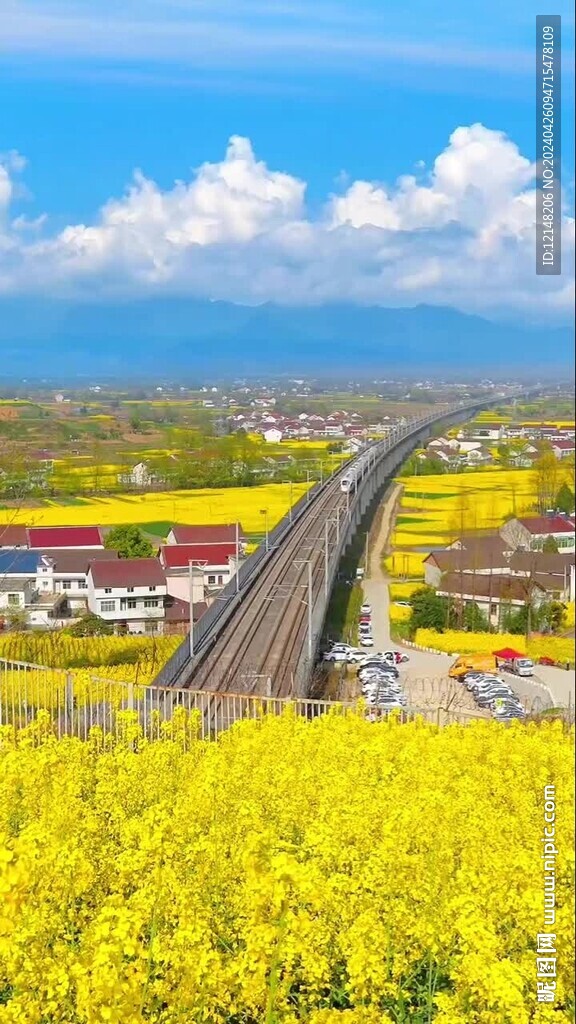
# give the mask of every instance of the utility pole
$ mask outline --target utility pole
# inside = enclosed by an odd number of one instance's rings
[[[325,528],[325,545],[324,549],[325,567],[325,581],[324,590],[325,598],[328,599],[329,587],[329,534],[330,520],[326,519],[324,524]]]
[[[265,549],[267,553],[269,550],[269,541],[268,518],[268,509],[261,509],[260,514],[264,516],[265,524]]]
[[[307,640],[308,654],[308,660],[311,667],[313,659],[313,635],[312,631],[313,625],[313,592],[312,569],[312,562],[310,558],[308,559],[303,559],[295,560],[293,564],[299,567],[303,565],[307,565],[307,591],[308,595],[307,604],[307,616],[308,636]]]
[[[312,620],[312,614],[313,610],[312,603],[312,564],[310,559],[307,562],[308,592],[308,657],[309,665],[312,666],[313,654]]]
[[[236,581],[236,594],[238,594],[240,589],[239,572],[240,541],[239,538],[239,522],[236,520],[235,529],[236,559],[236,571],[235,575]]]
[[[292,523],[293,513],[293,482],[294,481],[290,480],[290,495],[289,502],[290,500],[289,511],[289,522]]]
[[[193,576],[193,563],[191,559],[189,562],[189,651],[190,659],[193,660],[194,656],[194,627]]]

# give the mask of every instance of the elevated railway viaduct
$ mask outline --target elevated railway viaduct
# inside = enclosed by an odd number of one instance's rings
[[[307,697],[331,591],[342,556],[355,535],[367,510],[412,450],[423,445],[440,426],[450,427],[467,420],[471,415],[494,404],[502,404],[504,397],[501,393],[490,400],[441,407],[434,414],[414,419],[400,427],[396,427],[386,439],[372,444],[322,484],[315,484],[270,534],[268,552],[262,546],[242,564],[236,577],[228,584],[194,628],[192,645],[187,637],[155,679],[157,685],[200,690],[279,697]],[[351,490],[343,492],[342,478],[357,469],[357,478]],[[519,391],[505,395],[511,399],[531,392]]]

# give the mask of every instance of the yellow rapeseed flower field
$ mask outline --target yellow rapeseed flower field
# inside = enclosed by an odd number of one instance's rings
[[[0,735],[0,1024],[104,1024],[339,1024],[523,1024],[573,1020],[573,734],[559,724],[505,727],[489,721],[440,729],[424,724],[370,723],[360,714],[328,715],[309,723],[291,713],[237,725],[214,744],[197,741],[187,750],[177,737],[146,744],[128,713],[124,740],[56,740],[42,733],[42,721],[15,737],[4,726]],[[536,938],[543,930],[542,844],[545,785],[556,786],[556,1008],[537,1003]]]
[[[93,525],[145,524],[151,522],[177,522],[191,524],[232,522],[239,519],[247,533],[262,533],[264,529],[264,517],[260,510],[267,509],[270,529],[287,514],[290,504],[290,493],[296,502],[307,490],[307,483],[294,483],[291,491],[290,484],[278,483],[254,487],[239,488],[204,489],[188,491],[170,491],[140,494],[127,493],[108,497],[83,498],[81,505],[67,505],[55,501],[44,507],[29,509],[0,509],[0,523],[28,523],[32,518],[35,526]]]
[[[127,683],[137,678],[144,682],[150,681],[183,640],[179,635],[152,638],[144,636],[111,636],[77,637],[68,636],[62,631],[23,632],[8,632],[0,635],[0,658],[13,662],[20,662],[60,669],[74,669],[90,667],[106,678],[123,678]],[[116,674],[110,674],[113,667]]]
[[[528,655],[535,660],[545,656],[561,663],[574,662],[574,643],[572,639],[554,636],[533,636],[527,642],[523,635],[502,633],[495,634],[447,630],[441,633],[431,629],[417,629],[414,641],[421,646],[428,647],[451,654],[491,653],[496,649],[510,647]]]
[[[389,612],[389,618],[391,623],[401,623],[408,622],[411,617],[411,608],[403,606],[398,606],[390,603]]]
[[[409,600],[413,593],[423,586],[422,580],[418,582],[404,583],[394,583],[389,585],[389,595],[391,601],[404,600]]]
[[[402,478],[403,490],[396,527],[392,540],[393,546],[399,550],[414,546],[443,547],[462,532],[499,528],[509,514],[530,514],[536,499],[534,472],[530,470],[509,470],[493,468],[461,473],[424,476],[416,475]]]

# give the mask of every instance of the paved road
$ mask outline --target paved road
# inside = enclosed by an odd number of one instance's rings
[[[401,488],[395,485],[385,496],[385,506],[378,534],[373,540],[370,552],[370,568],[363,585],[366,599],[373,607],[373,632],[376,650],[401,649],[401,644],[391,642],[389,619],[389,580],[382,569],[382,555],[388,540],[395,507]],[[551,700],[557,706],[575,706],[576,672],[545,666],[538,666],[537,674],[532,681],[509,675],[510,682],[517,694],[531,706],[536,700]],[[402,675],[407,690],[415,694],[431,690],[435,693],[439,687],[424,684],[424,680],[445,678],[455,656],[431,653],[404,648],[410,659],[409,663]]]

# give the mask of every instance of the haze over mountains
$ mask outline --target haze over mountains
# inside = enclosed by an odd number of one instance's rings
[[[283,307],[269,304],[253,307],[217,302],[166,297],[112,304],[14,298],[0,299],[0,374],[32,376],[51,374],[58,368],[69,374],[175,372],[224,369],[238,373],[267,370],[274,371],[366,370],[388,368],[484,369],[525,371],[570,368],[574,359],[571,327],[548,330],[492,322],[447,308],[420,305],[413,308],[362,307],[348,304],[307,307]]]

